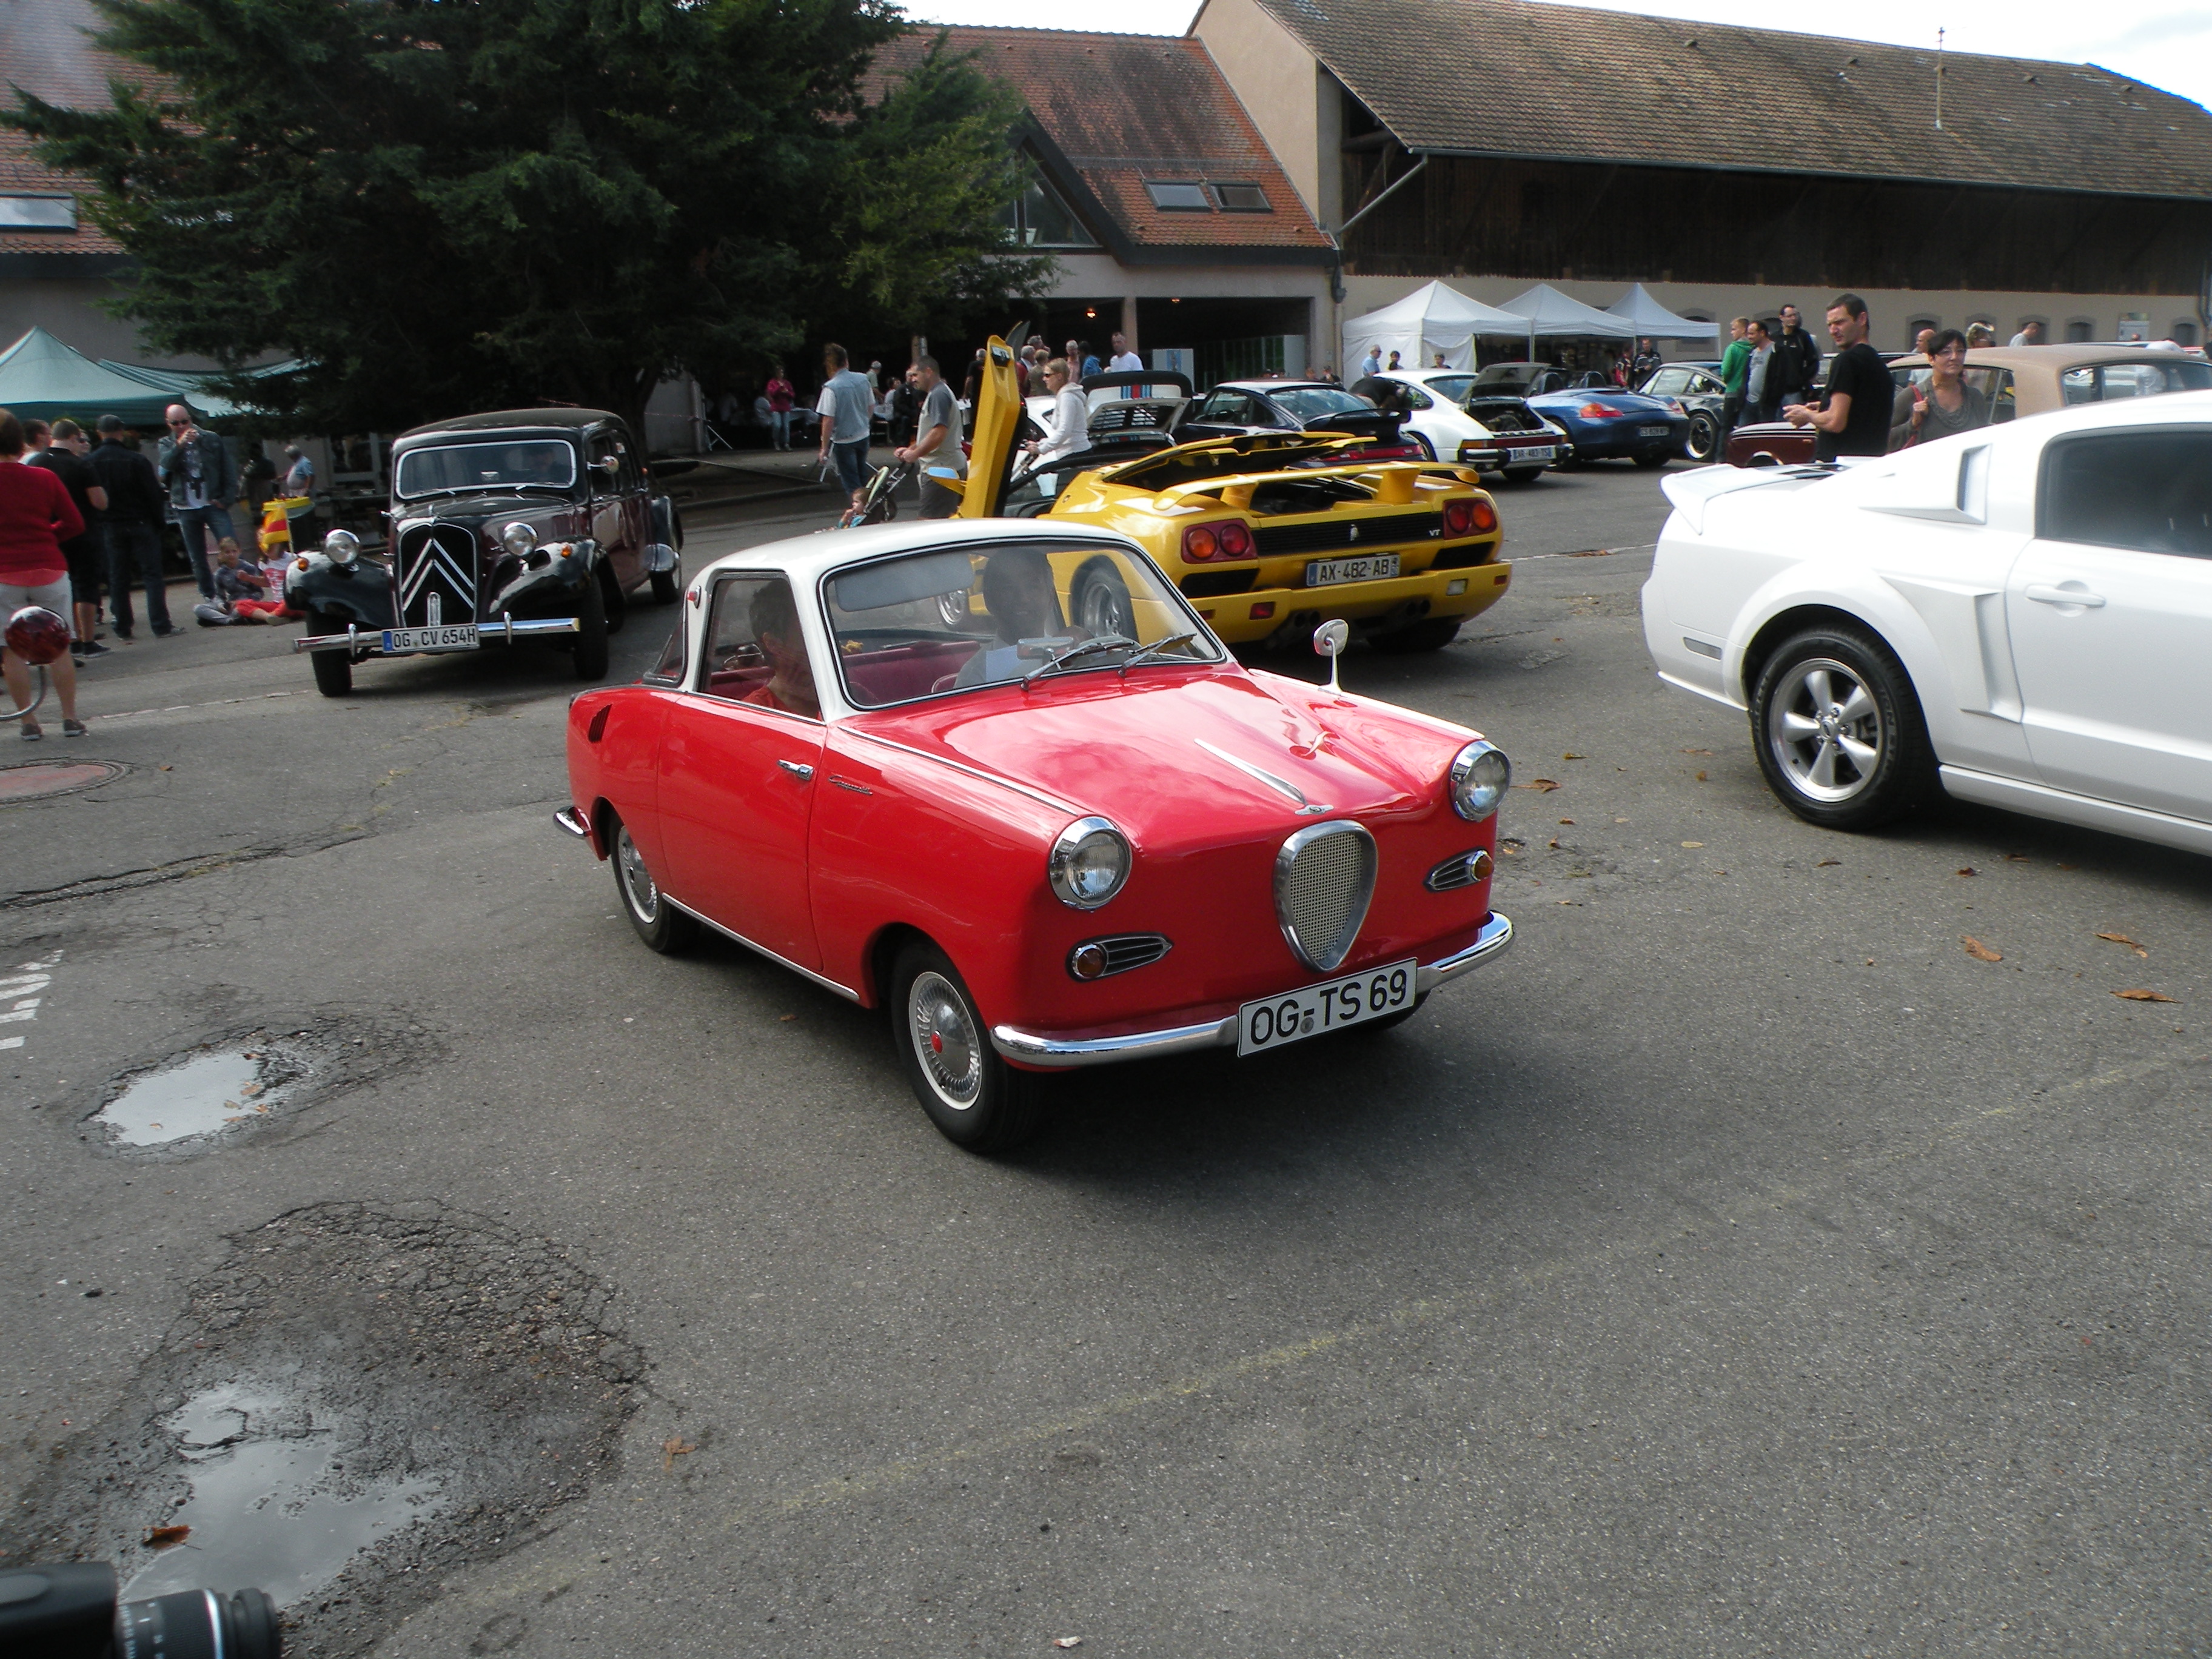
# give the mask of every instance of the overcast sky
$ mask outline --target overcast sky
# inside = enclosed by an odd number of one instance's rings
[[[2112,4],[2021,4],[2019,0],[1864,0],[1832,14],[1777,7],[1768,0],[1581,0],[1612,9],[1752,26],[1767,25],[1932,48],[1938,27],[1947,29],[1946,45],[1954,50],[2094,63],[2150,84],[2212,106],[2212,4],[2160,4],[2158,0],[2122,0]],[[906,0],[915,17],[945,22],[1181,33],[1195,12],[1194,0],[1057,0],[1048,7],[1019,0]]]

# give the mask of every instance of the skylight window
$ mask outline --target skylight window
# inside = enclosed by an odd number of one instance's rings
[[[1272,205],[1263,188],[1256,184],[1246,182],[1209,181],[1214,195],[1223,211],[1267,213],[1272,211]]]
[[[1146,181],[1145,185],[1153,206],[1163,210],[1209,211],[1213,208],[1202,184],[1194,181],[1186,182]]]
[[[0,230],[40,230],[73,232],[78,228],[75,198],[68,195],[0,194]]]

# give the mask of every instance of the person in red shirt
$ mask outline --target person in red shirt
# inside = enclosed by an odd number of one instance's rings
[[[27,434],[15,414],[0,408],[0,622],[27,605],[43,607],[65,621],[72,616],[72,597],[63,542],[84,533],[84,521],[61,479],[46,469],[22,465]],[[70,738],[85,735],[86,728],[76,716],[74,662],[64,653],[49,666],[64,714],[64,733]],[[13,706],[27,707],[32,696],[30,666],[14,653],[0,649],[0,672]],[[21,726],[23,740],[34,742],[45,735],[36,719],[26,714]]]
[[[786,375],[784,365],[778,361],[773,366],[773,372],[764,388],[769,404],[772,447],[776,452],[790,451],[790,419],[796,398],[795,389]]]

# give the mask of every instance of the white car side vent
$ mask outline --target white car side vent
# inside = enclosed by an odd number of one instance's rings
[[[1977,524],[1986,523],[1990,449],[1986,444],[1969,448],[1960,460],[1955,508],[1962,518]]]

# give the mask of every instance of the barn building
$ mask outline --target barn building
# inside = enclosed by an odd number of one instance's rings
[[[1869,299],[1877,346],[1905,347],[1918,326],[1990,322],[2003,337],[2036,319],[2051,341],[2141,337],[2203,341],[2208,258],[2212,258],[2212,112],[2094,66],[1922,50],[1517,0],[1206,0],[1190,29],[1234,88],[1314,216],[1342,246],[1340,318],[1373,309],[1436,277],[1492,305],[1540,280],[1602,306],[1639,281],[1675,312],[1707,319],[1766,313],[1795,299],[1813,320],[1839,289]]]

